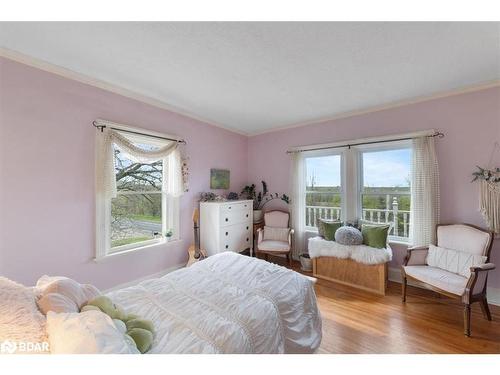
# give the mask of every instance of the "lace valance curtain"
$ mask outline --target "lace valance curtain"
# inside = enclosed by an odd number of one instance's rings
[[[97,191],[107,198],[116,198],[117,192],[115,170],[115,164],[114,147],[116,147],[122,152],[126,153],[129,158],[135,162],[146,163],[151,163],[159,160],[163,160],[164,165],[168,165],[167,169],[164,168],[164,178],[167,182],[163,184],[163,192],[175,197],[181,196],[183,192],[182,184],[181,161],[180,153],[178,143],[174,141],[170,142],[164,146],[153,150],[145,150],[137,146],[125,136],[114,130],[104,127],[102,133],[97,133],[97,144],[98,155],[96,160],[98,173],[97,178]]]

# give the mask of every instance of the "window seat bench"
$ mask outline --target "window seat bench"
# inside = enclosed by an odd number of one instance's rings
[[[385,249],[379,249],[363,245],[354,245],[350,246],[340,244],[334,241],[327,241],[320,237],[315,237],[308,240],[308,251],[313,263],[313,276],[319,278],[335,282],[371,292],[381,295],[385,295],[387,280],[387,264],[392,258],[392,251],[388,244]]]

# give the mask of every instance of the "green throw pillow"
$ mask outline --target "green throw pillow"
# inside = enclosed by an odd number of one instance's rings
[[[336,230],[340,228],[342,226],[342,222],[340,221],[327,220],[323,219],[319,219],[318,222],[318,230],[319,236],[323,237],[326,240],[331,241],[335,241],[335,234]]]
[[[363,238],[363,244],[371,247],[378,248],[385,248],[387,244],[387,239],[390,225],[380,225],[366,224],[362,224],[362,228],[361,230]]]

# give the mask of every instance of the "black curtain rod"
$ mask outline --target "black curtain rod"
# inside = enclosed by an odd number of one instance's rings
[[[168,140],[171,141],[175,141],[181,144],[187,144],[186,140],[181,139],[181,140],[165,137],[158,136],[154,135],[127,130],[116,128],[110,127],[110,129],[128,133],[132,134],[141,135],[158,139]],[[108,127],[105,125],[100,125],[95,121],[92,122],[92,123],[94,127],[95,127],[101,130],[102,133],[103,129],[104,128]]]
[[[410,140],[416,138],[414,137],[405,137],[407,138],[402,138],[385,140],[377,141],[365,142],[346,144],[342,145],[332,146],[321,147],[309,149],[305,149],[290,151],[285,152],[287,153],[297,153],[311,151],[340,148],[347,147],[349,149],[353,146],[382,143],[392,142],[406,140]],[[440,132],[435,132],[434,134],[426,136],[429,137],[434,137],[443,138],[444,134]]]

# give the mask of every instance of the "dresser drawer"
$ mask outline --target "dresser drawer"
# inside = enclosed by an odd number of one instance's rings
[[[246,211],[250,212],[253,208],[250,203],[246,203],[236,202],[235,203],[227,204],[221,207],[221,214],[224,215],[224,214],[239,211]]]
[[[233,211],[228,210],[224,212],[221,212],[221,227],[230,226],[229,225],[251,223],[251,216],[252,212],[250,210],[242,209],[237,210]]]
[[[221,251],[230,251],[239,252],[247,248],[251,248],[253,242],[252,231],[253,231],[251,223],[241,224],[229,226],[222,228],[220,233],[220,237]]]

